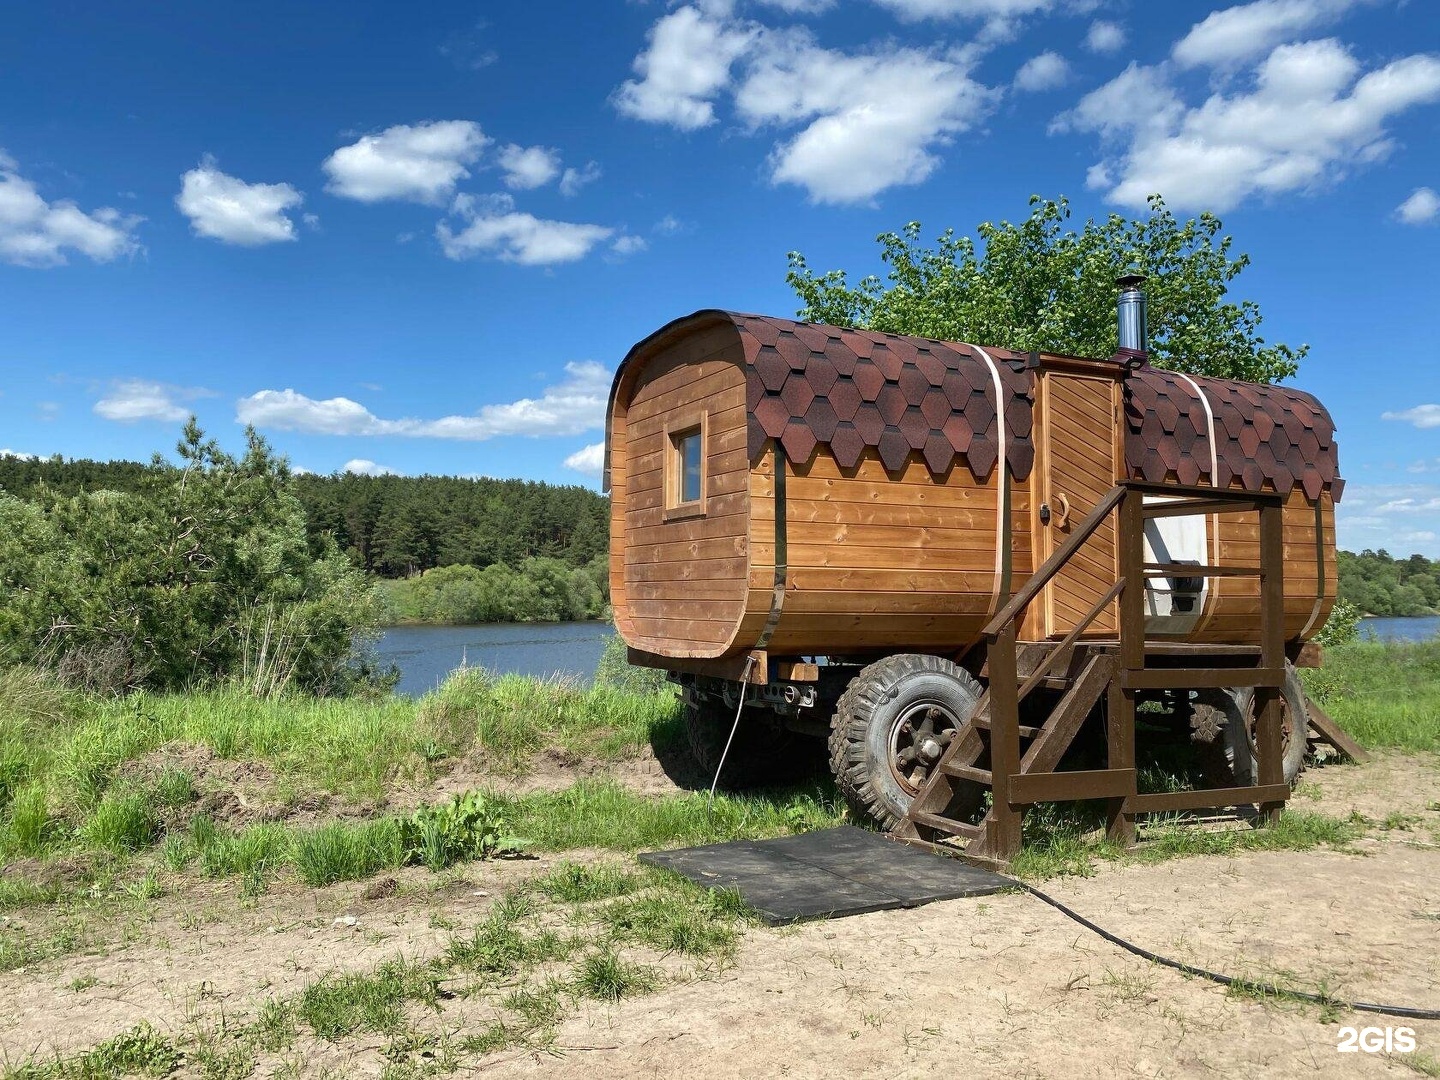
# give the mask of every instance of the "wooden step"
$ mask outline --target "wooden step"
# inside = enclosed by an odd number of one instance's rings
[[[912,811],[907,819],[917,825],[953,835],[976,839],[985,831],[982,825],[972,825],[939,815]]]
[[[992,782],[992,774],[990,770],[978,768],[972,765],[963,764],[947,761],[940,765],[941,771],[950,776],[960,779],[969,780],[984,786],[990,786]]]
[[[1034,738],[1041,734],[1043,728],[1023,725],[1018,725],[1018,732],[1022,738]],[[969,722],[974,726],[983,730],[990,730],[991,726],[989,714],[983,717],[973,717]]]

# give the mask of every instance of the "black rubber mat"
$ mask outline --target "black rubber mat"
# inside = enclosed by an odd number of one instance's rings
[[[640,854],[641,862],[672,870],[705,887],[735,888],[768,924],[779,925],[805,919],[841,917],[888,909],[913,907],[939,900],[991,894],[1016,884],[1001,875],[854,827],[847,826],[764,841],[739,841],[701,847]]]

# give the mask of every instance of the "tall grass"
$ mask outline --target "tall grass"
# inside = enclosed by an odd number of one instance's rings
[[[1409,750],[1440,751],[1440,638],[1422,642],[1396,643],[1358,641],[1327,649],[1323,669],[1301,672],[1308,692],[1343,727],[1368,748],[1387,747]]]

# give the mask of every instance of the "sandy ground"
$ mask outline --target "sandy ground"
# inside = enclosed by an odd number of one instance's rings
[[[1006,894],[782,929],[748,930],[732,968],[611,1006],[585,1005],[560,1028],[552,1055],[509,1050],[477,1063],[496,1075],[708,1076],[1278,1076],[1421,1075],[1397,1055],[1336,1052],[1341,1026],[1411,1026],[1421,1053],[1440,1060],[1440,1022],[1324,1012],[1316,1007],[1254,1000],[1140,960],[1083,929],[1028,894]],[[1383,822],[1351,852],[1260,853],[1101,867],[1094,877],[1047,881],[1042,888],[1103,926],[1151,950],[1221,971],[1367,1000],[1440,1008],[1440,810],[1440,760],[1382,755],[1366,766],[1334,766],[1308,773],[1296,806]],[[547,859],[469,865],[449,879],[414,870],[399,874],[390,896],[373,882],[275,892],[247,905],[220,889],[202,886],[157,901],[147,922],[115,924],[105,946],[0,976],[0,1046],[6,1063],[90,1046],[143,1020],[176,1034],[219,1017],[250,1018],[267,997],[293,993],[328,970],[370,970],[387,958],[434,956],[451,936],[445,925],[473,926],[507,885],[554,865]],[[334,1044],[308,1043],[305,1075],[375,1076],[382,1070],[384,1039],[369,1036]]]

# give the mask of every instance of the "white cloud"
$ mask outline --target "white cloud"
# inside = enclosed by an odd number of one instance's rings
[[[476,414],[448,416],[433,420],[407,418],[394,420],[377,417],[364,406],[348,398],[312,399],[294,390],[262,390],[238,401],[236,422],[261,428],[328,435],[363,436],[383,435],[480,441],[496,437],[516,435],[537,436],[576,435],[602,427],[611,379],[608,369],[593,361],[567,363],[565,379],[557,385],[545,388],[540,397],[483,406]]]
[[[1362,485],[1353,482],[1347,485],[1344,499],[1336,508],[1337,542],[1345,550],[1386,549],[1395,554],[1405,550],[1418,550],[1433,557],[1440,554],[1435,542],[1440,533],[1440,488],[1430,483]]]
[[[339,471],[343,473],[368,476],[375,476],[392,475],[399,476],[404,474],[387,466],[381,465],[369,459],[358,458],[347,461]]]
[[[109,262],[120,256],[133,254],[140,249],[133,230],[145,219],[135,215],[126,215],[113,208],[103,207],[87,213],[70,200],[45,201],[35,184],[20,175],[18,163],[0,150],[0,261],[27,267],[43,268],[65,265],[68,252],[78,252],[97,262]]]
[[[1275,46],[1315,27],[1335,20],[1354,4],[1357,0],[1258,0],[1250,3],[1213,12],[1193,27],[1173,48],[1172,55],[1183,67],[1206,66],[1227,67],[1263,56]]]
[[[243,246],[254,246],[296,239],[294,224],[285,212],[301,205],[304,196],[289,184],[247,183],[220,171],[214,158],[206,154],[198,167],[183,174],[181,190],[175,201],[180,212],[189,218],[197,235]]]
[[[1386,420],[1407,422],[1413,424],[1416,428],[1425,429],[1440,427],[1440,404],[1423,404],[1409,409],[1397,411],[1389,411],[1382,413],[1382,419]]]
[[[1064,84],[1070,76],[1070,69],[1066,59],[1052,51],[1046,51],[1026,61],[1017,72],[1014,82],[1016,89],[1029,92],[1040,92],[1056,88]]]
[[[1407,225],[1422,225],[1434,222],[1440,214],[1440,196],[1430,187],[1419,187],[1396,208],[1395,214],[1398,220]]]
[[[926,20],[984,20],[982,37],[991,42],[1010,39],[1018,32],[1020,21],[1026,16],[1044,13],[1056,7],[1059,0],[872,0],[878,5],[888,10],[902,21],[915,22]]]
[[[30,453],[5,448],[0,450],[0,457],[10,457],[22,460],[36,460],[37,455]],[[572,458],[577,458],[581,455],[572,455]],[[570,464],[570,459],[567,459],[566,464]]]
[[[599,477],[603,471],[605,451],[604,441],[588,445],[565,458],[563,463],[565,467],[593,477]]]
[[[994,94],[970,78],[962,62],[934,53],[891,45],[853,55],[817,47],[808,34],[799,32],[771,37],[734,95],[738,112],[753,125],[806,125],[801,132],[776,147],[770,159],[772,180],[803,186],[817,203],[865,202],[891,186],[923,183],[940,163],[933,151],[973,125],[987,109]]]
[[[683,130],[694,130],[716,122],[711,99],[729,84],[731,65],[753,39],[756,29],[706,14],[694,6],[684,6],[658,20],[649,33],[649,46],[634,60],[633,69],[640,79],[623,82],[612,98],[620,113],[639,120],[670,124]]]
[[[188,388],[142,379],[121,379],[112,382],[108,391],[93,407],[94,413],[108,420],[129,423],[144,420],[154,420],[173,423],[185,421],[193,410],[185,403],[198,398],[215,396],[212,391],[199,388]]]
[[[452,120],[393,126],[376,135],[366,135],[354,143],[336,150],[321,166],[330,178],[327,192],[365,202],[398,199],[430,204],[444,203],[453,195],[457,182],[470,176],[468,166],[475,164],[490,140],[473,121]]]
[[[1105,189],[1109,200],[1128,207],[1143,207],[1149,194],[1160,192],[1172,206],[1227,211],[1251,196],[1312,190],[1337,181],[1349,168],[1381,160],[1393,147],[1386,124],[1410,107],[1440,99],[1440,58],[1423,54],[1405,57],[1365,74],[1344,44],[1331,39],[1276,47],[1255,72],[1253,86],[1232,93],[1216,92],[1197,108],[1184,105],[1165,68],[1132,65],[1116,79],[1086,96],[1075,109],[1057,119],[1051,130],[1094,131],[1122,148],[1090,169],[1089,186]]]
[[[459,260],[482,254],[492,255],[504,261],[527,265],[548,265],[575,261],[584,257],[598,244],[610,238],[616,230],[605,226],[539,219],[528,213],[516,211],[510,196],[501,195],[480,199],[464,196],[456,197],[453,212],[467,222],[457,233],[444,220],[436,226],[436,234],[447,257]]]
[[[554,180],[560,173],[561,156],[558,150],[540,146],[524,147],[510,143],[498,151],[498,162],[503,171],[505,185],[514,190],[529,190],[540,187]]]
[[[766,6],[776,8],[790,14],[804,15],[821,13],[829,10],[835,6],[835,0],[759,0]]]
[[[611,250],[617,255],[626,256],[644,251],[649,247],[648,243],[643,237],[627,234],[617,238],[611,246]]]
[[[683,230],[685,226],[678,218],[671,214],[667,214],[654,224],[653,230],[657,235],[668,236],[673,235]]]
[[[602,170],[597,162],[590,161],[582,168],[567,167],[561,177],[559,185],[560,193],[566,197],[573,197],[585,186],[599,179],[602,174]]]
[[[1090,25],[1085,41],[1085,46],[1090,51],[1102,54],[1118,51],[1126,43],[1127,33],[1121,25],[1111,21],[1097,20]]]

